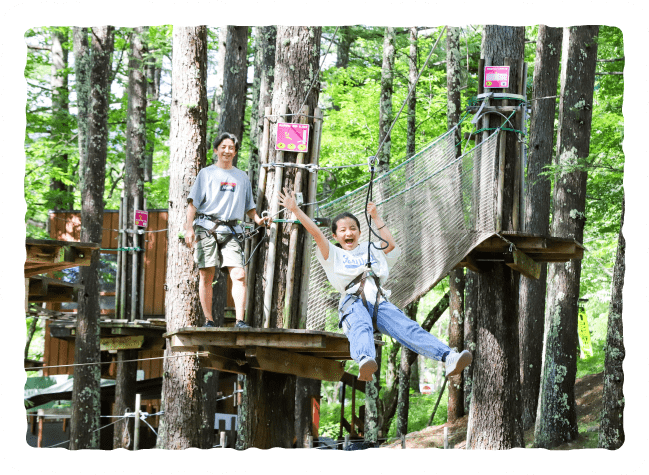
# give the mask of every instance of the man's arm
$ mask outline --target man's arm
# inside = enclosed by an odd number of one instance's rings
[[[185,241],[188,247],[192,249],[195,242],[195,234],[193,228],[193,223],[197,210],[197,209],[190,200],[187,208],[185,228]]]

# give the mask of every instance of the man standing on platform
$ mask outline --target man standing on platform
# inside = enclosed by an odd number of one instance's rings
[[[212,312],[212,285],[216,267],[227,268],[232,282],[232,295],[235,306],[236,319],[235,328],[251,328],[245,322],[246,281],[245,277],[243,243],[243,230],[239,222],[243,220],[245,212],[258,226],[269,224],[269,218],[261,218],[257,213],[250,181],[246,173],[234,167],[233,161],[239,149],[238,139],[231,133],[222,133],[213,144],[218,160],[212,165],[200,170],[188,196],[187,220],[185,226],[185,242],[194,252],[194,261],[199,265],[199,297],[206,320],[205,327],[215,327]]]

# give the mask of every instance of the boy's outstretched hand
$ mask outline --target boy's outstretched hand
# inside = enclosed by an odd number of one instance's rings
[[[284,188],[284,193],[278,191],[279,200],[279,204],[283,207],[292,212],[298,209],[297,202],[295,198],[295,191],[290,191],[286,188]]]

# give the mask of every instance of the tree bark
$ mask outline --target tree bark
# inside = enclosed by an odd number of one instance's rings
[[[550,191],[551,181],[541,173],[552,162],[556,99],[550,99],[532,100],[529,151],[525,195],[525,210],[523,218],[523,231],[546,236],[549,232],[549,221],[551,196]],[[523,407],[522,419],[524,430],[530,429],[535,421],[540,382],[543,341],[547,264],[543,263],[540,276],[538,280],[526,278],[521,279],[519,300],[520,312],[519,330],[520,346],[520,371]],[[538,99],[556,95],[560,61],[560,53],[563,30],[540,25],[536,46],[536,57],[534,70],[533,99]]]
[[[255,27],[255,57],[250,126],[250,156],[248,174],[254,189],[257,186],[260,162],[259,150],[261,147],[265,109],[271,106],[274,75],[275,54],[277,26],[266,26],[264,27]]]
[[[100,383],[101,369],[99,365],[100,360],[99,321],[100,312],[99,297],[99,281],[98,277],[100,250],[92,251],[91,264],[80,268],[80,279],[84,289],[79,292],[78,307],[78,320],[75,342],[75,364],[91,363],[85,366],[75,366],[72,399],[73,412],[71,422],[69,449],[73,450],[89,448],[99,449]],[[87,158],[80,172],[81,192],[81,242],[101,243],[104,206],[103,195],[108,133],[107,121],[110,86],[108,81],[111,67],[111,54],[113,50],[113,26],[92,27],[92,53],[89,85],[91,85],[87,130],[88,135]]]
[[[341,26],[338,31],[338,41],[336,61],[335,66],[338,68],[347,68],[349,63],[349,54],[351,46],[355,38],[352,32],[352,26]]]
[[[212,101],[211,108],[215,113],[218,122],[220,121],[222,110],[222,97],[225,72],[225,68],[227,45],[227,41],[228,27],[225,25],[219,27],[219,32],[216,65],[216,74],[215,74],[217,83]],[[212,137],[210,141],[212,144],[216,137]],[[214,131],[214,132],[218,132],[218,128]]]
[[[52,112],[51,137],[53,141],[65,142],[71,129],[69,109],[68,74],[67,70],[68,64],[68,50],[64,45],[67,41],[67,34],[59,28],[54,28],[51,35],[52,41],[52,74],[51,78]],[[51,201],[53,209],[57,210],[64,209],[72,209],[72,189],[61,180],[53,177],[50,183]],[[57,153],[52,158],[51,166],[65,173],[68,169],[68,153]]]
[[[193,259],[192,252],[178,237],[185,221],[187,195],[200,169],[205,166],[206,153],[208,149],[206,140],[207,112],[206,78],[207,74],[207,31],[205,26],[192,27],[174,27],[173,38],[172,93],[170,129],[169,205],[167,266],[165,307],[168,333],[186,326],[199,326],[200,305],[198,290],[198,271]],[[165,449],[182,449],[192,447],[200,447],[202,426],[199,377],[200,373],[198,357],[190,353],[174,353],[173,358],[165,358],[163,383],[165,424],[166,437],[164,443]],[[170,348],[166,347],[165,356],[171,356]]]
[[[460,33],[459,28],[450,27],[447,33],[447,60],[446,64],[447,76],[447,127],[449,131],[459,123],[461,107],[460,74],[460,54],[459,43]],[[453,269],[449,274],[450,312],[449,335],[449,346],[458,352],[464,351],[464,296],[465,282],[464,269]],[[464,416],[464,395],[462,374],[449,378],[447,416],[450,423]],[[456,129],[455,138],[456,144],[460,143],[460,130]],[[462,155],[459,146],[456,150],[456,157]]]
[[[475,272],[467,269],[465,276],[465,302],[464,325],[464,348],[470,351],[474,356],[475,362],[475,352],[477,345],[476,329],[477,297],[477,276]],[[469,413],[473,388],[473,372],[474,364],[467,366],[463,372],[464,388],[464,408],[465,414]]]
[[[625,249],[626,245],[623,232],[625,205],[623,198],[620,231],[613,280],[612,292],[609,311],[604,369],[604,386],[602,402],[602,411],[599,434],[598,447],[613,450],[620,448],[624,444],[625,438],[623,423],[623,413],[625,405],[623,390],[624,379],[623,366],[625,351],[623,340],[623,323],[622,319],[623,301],[623,291],[625,272]]]
[[[227,26],[226,50],[224,66],[223,87],[222,97],[220,102],[221,110],[218,121],[219,121],[218,135],[225,132],[229,132],[236,136],[241,144],[243,137],[243,122],[246,104],[247,74],[247,58],[248,26]],[[238,154],[233,161],[233,166],[237,165]]]
[[[397,437],[408,434],[408,425],[409,403],[410,387],[411,361],[416,361],[417,354],[402,346],[401,358],[397,382],[398,386],[397,419]],[[419,299],[406,308],[406,313],[412,320],[416,320],[416,317],[419,304]]]
[[[391,145],[391,137],[388,133],[393,119],[392,106],[394,64],[395,46],[395,31],[393,27],[386,27],[384,35],[383,54],[383,59],[381,73],[381,90],[379,110],[379,143],[383,143],[381,149],[377,151],[378,163],[378,173],[386,172],[389,168]]]
[[[411,157],[415,154],[416,146],[416,106],[417,102],[416,93],[416,84],[418,75],[417,64],[418,49],[417,38],[417,27],[412,27],[408,29],[410,34],[409,39],[410,43],[409,52],[409,70],[408,79],[410,95],[408,102],[407,135],[406,152],[407,158]]]
[[[73,48],[74,60],[77,103],[77,119],[78,135],[79,163],[78,168],[80,171],[85,169],[88,143],[88,115],[90,104],[90,72],[92,66],[88,41],[88,28],[82,27],[73,27]]]
[[[160,85],[162,66],[160,58],[156,58],[152,52],[145,61],[145,70],[147,86],[147,104],[151,105],[158,103],[160,92]],[[155,149],[155,140],[147,140],[145,157],[144,178],[144,182],[152,182],[153,178],[153,156]],[[148,120],[146,124],[150,126]],[[151,137],[155,133],[150,133]]]
[[[138,358],[138,350],[119,350],[117,354],[115,386],[115,406],[113,415],[118,417],[123,416],[127,412],[134,412],[136,398],[135,383],[137,379],[137,361],[130,361]],[[117,421],[114,426],[113,439],[113,449],[123,448],[128,449],[133,448],[134,432],[134,418],[122,418]]]
[[[521,409],[518,346],[518,288],[519,274],[500,261],[485,266],[484,271],[476,275],[477,295],[476,320],[477,347],[474,355],[473,382],[467,439],[467,449],[505,449],[523,446],[523,432],[520,420]],[[485,25],[482,56],[491,59],[493,65],[502,65],[507,61],[511,64],[509,91],[517,93],[521,79],[519,72],[524,52],[524,28],[492,25]],[[511,132],[503,132],[499,140],[506,140],[502,221],[502,230],[513,230],[514,169],[519,148],[516,135]],[[491,113],[489,128],[501,125],[501,117]]]
[[[244,404],[237,448],[249,448],[292,447],[295,440],[296,376],[252,370],[246,378],[244,386]],[[313,112],[317,103],[319,89],[317,80],[321,27],[295,27],[277,26],[272,107],[272,113],[277,114],[282,105],[287,105],[289,112],[297,113],[303,104]],[[274,273],[275,278],[265,284],[273,286],[268,325],[272,328],[283,328],[286,283],[282,277],[287,273],[290,230],[288,225],[284,230],[276,228],[276,250]],[[260,259],[254,279],[260,289],[254,293],[252,324],[261,327],[264,314],[264,291],[261,287],[269,260],[260,246]],[[283,174],[282,187],[295,189],[296,169],[269,168],[263,210],[267,207],[277,192],[274,178],[279,169]],[[294,285],[291,299],[299,301],[301,260],[295,263]],[[269,162],[276,162],[275,139],[272,130],[269,148]],[[284,151],[284,161],[294,163],[297,157],[296,153]],[[296,314],[288,315],[289,321],[296,321],[297,306],[293,305]],[[297,122],[299,117],[291,116],[291,122]],[[307,175],[303,174],[303,191]],[[299,397],[309,392],[298,391]],[[300,236],[297,249],[302,247]],[[303,401],[297,404],[309,404]]]
[[[562,57],[561,94],[557,143],[557,163],[559,171],[556,177],[553,200],[552,236],[572,238],[583,243],[587,174],[582,162],[588,158],[589,152],[597,46],[598,26],[581,26],[564,28],[564,51]],[[578,303],[581,268],[581,260],[574,259],[564,264],[550,264],[548,272],[548,282],[552,282],[548,289],[546,302],[544,356],[535,433],[535,447],[551,448],[576,438],[578,434],[574,388],[578,347]]]

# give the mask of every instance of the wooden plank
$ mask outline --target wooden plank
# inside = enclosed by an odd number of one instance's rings
[[[100,338],[100,351],[120,350],[131,349],[138,349],[142,347],[144,342],[144,335],[132,335],[128,336],[105,338]]]
[[[325,348],[325,337],[322,335],[298,335],[289,333],[287,334],[270,334],[242,332],[236,336],[237,345],[242,346],[260,346],[284,348]]]
[[[313,379],[331,381],[339,381],[343,374],[344,370],[342,363],[332,360],[303,355],[295,354],[287,351],[266,347],[250,347],[246,349],[246,355],[251,367],[255,367],[267,371],[285,374],[290,374]]]
[[[199,346],[194,344],[191,337],[186,335],[177,334],[171,336],[168,342],[173,352],[192,352],[199,351]]]
[[[209,368],[231,373],[240,374],[248,374],[250,366],[247,362],[242,365],[233,360],[212,352],[208,352],[207,356],[200,356],[199,358],[200,366],[204,368]]]
[[[351,388],[365,393],[366,383],[363,381],[359,381],[356,376],[355,376],[350,373],[344,372],[340,379],[340,381],[351,387]]]
[[[541,269],[541,265],[530,258],[523,252],[517,249],[513,249],[511,256],[513,262],[506,262],[506,265],[522,274],[528,278],[537,279],[540,277]]]
[[[155,270],[154,283],[155,303],[153,307],[153,314],[158,315],[165,315],[165,307],[164,305],[166,292],[164,288],[166,275],[167,252],[168,240],[166,232],[159,232],[150,234],[154,235],[155,243],[154,249],[156,253],[155,260]],[[158,218],[158,229],[163,229],[167,228],[168,222],[168,212],[160,212]]]

